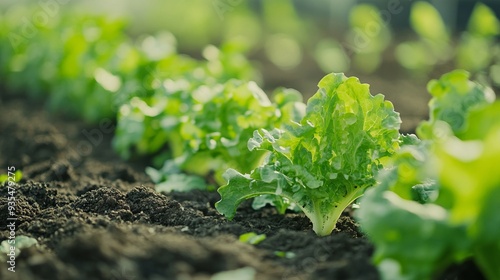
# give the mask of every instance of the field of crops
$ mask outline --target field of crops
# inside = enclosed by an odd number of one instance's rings
[[[361,279],[414,280],[500,279],[500,215],[500,100],[500,11],[495,3],[477,3],[463,16],[464,7],[455,5],[457,24],[451,24],[449,11],[428,2],[384,1],[333,6],[324,1],[307,4],[286,0],[245,2],[220,0],[188,3],[147,1],[147,6],[124,0],[123,4],[50,0],[27,4],[4,2],[0,16],[0,279],[211,279]]]

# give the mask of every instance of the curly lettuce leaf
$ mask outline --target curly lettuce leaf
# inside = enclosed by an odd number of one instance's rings
[[[458,133],[466,127],[466,120],[469,111],[475,108],[487,105],[493,102],[495,98],[494,92],[490,89],[478,83],[469,80],[470,74],[463,70],[455,70],[444,75],[438,80],[431,80],[426,87],[433,97],[429,103],[430,115],[429,120],[421,123],[417,129],[418,136],[422,139],[431,139],[440,134],[440,131],[436,131],[435,126],[438,121],[443,121],[447,123],[451,126],[453,133]]]
[[[182,170],[203,176],[214,171],[214,179],[220,186],[226,182],[221,175],[229,168],[234,168],[245,172],[249,172],[261,163],[266,151],[250,152],[247,148],[246,143],[256,129],[263,128],[271,129],[275,127],[280,127],[282,123],[287,122],[294,103],[301,103],[302,97],[297,95],[294,91],[284,92],[279,96],[286,100],[279,106],[271,101],[262,89],[255,82],[244,82],[232,80],[223,85],[212,87],[201,87],[193,92],[193,97],[199,106],[192,107],[193,113],[181,124],[180,133],[181,138],[186,144],[183,155],[185,159],[180,165]]]
[[[500,220],[498,214],[498,206],[500,202],[500,169],[498,162],[500,155],[500,101],[491,104],[462,110],[465,126],[454,134],[451,125],[440,120],[435,122],[435,128],[444,131],[439,139],[435,138],[404,147],[392,158],[393,168],[377,177],[381,185],[367,191],[360,202],[362,206],[356,214],[362,228],[376,246],[374,260],[378,265],[384,279],[431,279],[447,268],[450,264],[460,262],[467,258],[472,258],[487,279],[500,279],[500,270],[498,266],[500,258]],[[464,106],[459,101],[455,106]]]
[[[498,264],[500,260],[500,221],[498,210],[500,203],[500,167],[499,163],[500,155],[500,101],[495,103],[483,109],[472,112],[469,118],[470,126],[461,136],[467,140],[452,137],[436,147],[436,154],[440,168],[439,179],[441,183],[442,200],[439,202],[449,207],[450,219],[450,224],[466,225],[468,237],[473,243],[471,251],[475,261],[488,279],[500,279],[500,268]]]
[[[186,119],[186,115],[190,114],[189,108],[195,105],[191,96],[188,92],[191,88],[187,80],[180,80],[174,81],[170,80],[165,82],[163,86],[155,90],[153,95],[148,98],[143,98],[135,97],[125,104],[121,106],[117,116],[118,122],[113,141],[113,147],[122,157],[127,159],[134,155],[147,155],[157,153],[168,143],[170,144],[170,156],[179,156],[182,154],[183,144],[179,137],[180,124]]]
[[[261,128],[271,129],[292,119],[300,119],[305,113],[300,93],[290,89],[280,89],[275,92],[276,103],[272,101],[256,83],[231,80],[223,84],[194,86],[186,80],[167,80],[151,97],[145,98],[133,97],[131,101],[121,107],[118,117],[118,126],[113,146],[126,158],[134,154],[159,154],[156,158],[162,168],[157,170],[162,176],[154,176],[158,186],[172,181],[168,178],[180,171],[189,173],[189,182],[195,182],[197,189],[202,176],[215,185],[225,184],[222,174],[230,167],[249,172],[261,163],[266,151],[251,152],[247,148],[247,140],[252,137],[255,130]],[[149,168],[148,174],[154,174],[153,168]],[[172,172],[174,164],[177,171]],[[169,150],[163,151],[168,144]],[[169,189],[161,186],[162,191]]]
[[[405,280],[428,279],[455,261],[461,261],[467,254],[466,233],[465,228],[460,225],[449,227],[449,214],[445,208],[439,205],[433,204],[412,195],[420,192],[419,186],[425,185],[434,190],[437,190],[437,181],[429,180],[425,170],[428,163],[429,154],[426,144],[404,146],[393,158],[393,168],[380,173],[378,177],[379,185],[367,191],[360,201],[361,206],[356,212],[356,217],[360,224],[362,229],[376,246],[376,250],[373,258],[381,273],[382,279],[401,279]]]
[[[374,96],[370,94],[368,85],[362,84],[354,77],[348,78],[342,74],[331,74],[324,77],[319,83],[319,91],[308,100],[306,114],[299,123],[292,123],[281,129],[268,130],[262,129],[254,132],[254,137],[247,142],[249,150],[270,152],[265,162],[247,175],[230,168],[225,174],[228,184],[218,189],[222,199],[215,205],[218,210],[230,219],[234,217],[237,207],[243,200],[262,195],[277,195],[299,206],[312,222],[314,231],[319,235],[327,235],[332,232],[341,213],[349,204],[362,195],[365,189],[375,184],[374,176],[382,166],[379,160],[392,154],[399,146],[399,131],[400,121],[399,114],[394,111],[391,103],[385,100],[381,94]]]

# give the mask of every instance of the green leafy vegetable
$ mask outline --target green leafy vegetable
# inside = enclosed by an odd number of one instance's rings
[[[398,45],[396,49],[396,58],[402,66],[410,70],[415,74],[424,74],[430,72],[436,64],[441,64],[452,58],[451,54],[450,37],[443,20],[438,10],[430,3],[423,1],[417,1],[412,6],[410,16],[410,23],[412,28],[420,39],[413,41],[407,41]]]
[[[134,98],[119,110],[117,134],[114,140],[114,147],[126,157],[134,153],[145,154],[160,153],[157,157],[158,162],[164,162],[163,167],[156,171],[149,167],[148,172],[156,183],[160,184],[163,191],[174,188],[165,186],[172,183],[170,176],[176,174],[181,170],[194,175],[203,176],[213,176],[217,185],[224,184],[222,173],[228,168],[236,168],[249,172],[261,163],[265,152],[249,152],[246,142],[256,129],[263,128],[271,129],[290,119],[300,119],[304,113],[301,93],[290,89],[279,89],[274,94],[275,103],[253,82],[245,82],[234,80],[212,86],[203,85],[194,88],[185,80],[167,81],[151,98]],[[193,187],[198,188],[201,178],[188,178],[192,176],[182,176],[182,180],[189,185],[186,189]],[[164,150],[168,144],[169,150]]]
[[[468,29],[472,34],[480,36],[487,37],[495,36],[500,34],[500,23],[495,14],[495,12],[486,5],[480,2],[475,5],[468,24]]]
[[[442,268],[453,262],[462,260],[467,256],[464,252],[466,247],[465,240],[466,233],[463,227],[449,227],[447,222],[449,217],[445,209],[435,204],[423,204],[412,200],[412,192],[417,185],[425,183],[426,177],[421,171],[426,163],[427,152],[423,146],[406,146],[401,149],[394,159],[395,168],[389,171],[381,173],[378,178],[380,185],[367,191],[364,197],[360,200],[361,206],[356,213],[362,228],[376,246],[374,260],[382,274],[382,279],[428,279],[438,268]],[[449,255],[450,251],[457,252],[457,254]]]
[[[254,132],[254,137],[248,141],[248,148],[256,152],[269,151],[265,162],[250,173],[245,175],[233,169],[229,169],[224,176],[229,182],[218,190],[222,199],[216,203],[217,210],[231,219],[235,214],[237,207],[243,200],[265,194],[276,195],[298,205],[312,222],[314,231],[319,235],[327,235],[331,233],[341,213],[349,204],[362,195],[365,189],[375,184],[374,176],[382,166],[381,161],[384,157],[389,156],[398,148],[400,118],[398,113],[394,112],[392,104],[384,99],[382,95],[370,96],[368,85],[362,84],[355,78],[348,78],[341,74],[329,74],[319,82],[319,91],[308,101],[306,114],[299,123],[291,123],[282,129],[265,130],[261,129]]]
[[[246,147],[246,141],[251,138],[254,130],[261,128],[271,129],[290,119],[300,119],[304,112],[301,93],[288,89],[280,89],[275,92],[275,103],[271,101],[255,82],[241,82],[259,77],[244,54],[250,47],[244,40],[233,39],[224,41],[220,48],[210,45],[203,50],[204,60],[199,60],[177,53],[175,39],[170,33],[164,32],[151,36],[142,36],[135,42],[125,35],[126,20],[122,19],[110,20],[102,16],[84,15],[74,12],[62,13],[54,16],[50,28],[38,28],[28,44],[25,39],[14,46],[9,45],[10,30],[16,26],[20,15],[30,10],[20,7],[10,11],[0,19],[0,26],[6,27],[0,31],[0,73],[10,93],[25,92],[44,101],[51,110],[82,118],[88,122],[95,123],[106,118],[118,120],[113,147],[125,159],[143,155],[155,155],[154,167],[161,168],[155,172],[151,167],[148,172],[163,191],[178,189],[185,183],[186,189],[198,188],[207,181],[213,185],[223,184],[222,173],[229,167],[250,171],[259,164],[264,153],[250,153]],[[181,175],[180,171],[189,173]]]
[[[22,171],[20,170],[16,170],[13,174],[13,176],[9,174],[0,174],[0,184],[2,184],[10,180],[8,179],[10,178],[14,178],[14,181],[12,182],[20,182],[23,176]]]
[[[430,83],[434,96],[431,102],[431,120],[423,123],[420,130],[427,139],[421,142],[417,141],[404,145],[391,160],[392,168],[378,175],[379,186],[368,190],[360,202],[362,207],[356,213],[362,228],[376,245],[374,260],[378,265],[384,279],[432,279],[453,263],[457,263],[472,257],[487,279],[500,279],[500,270],[497,265],[500,258],[500,222],[497,211],[500,200],[500,169],[498,163],[500,156],[500,102],[490,103],[489,90],[467,80],[463,72],[454,72]]]
[[[96,123],[105,118],[114,119],[120,106],[127,103],[134,97],[149,98],[158,90],[165,80],[183,80],[188,82],[192,88],[202,85],[213,85],[225,82],[232,78],[250,80],[257,76],[255,71],[244,55],[248,48],[245,44],[234,40],[224,42],[219,50],[216,46],[209,46],[204,53],[206,60],[199,60],[177,53],[175,38],[169,33],[165,32],[150,36],[141,36],[137,43],[124,34],[128,22],[123,18],[111,20],[104,16],[82,14],[72,10],[56,14],[48,27],[38,26],[29,39],[9,31],[18,28],[19,19],[23,15],[36,13],[36,7],[27,6],[9,10],[0,21],[2,28],[0,32],[0,75],[10,93],[27,92],[30,96],[43,100],[52,111],[65,113],[70,116],[79,117],[91,123]]]
[[[281,197],[278,195],[274,195],[266,194],[268,195],[263,195],[255,197],[252,202],[252,207],[254,210],[258,210],[268,205],[271,205],[275,207],[279,214],[285,214],[286,210],[291,210],[297,212],[301,212],[300,208],[295,204],[289,201],[285,198]]]
[[[247,243],[252,245],[256,245],[266,239],[266,235],[264,234],[258,234],[254,232],[250,232],[240,235],[239,240],[240,242]]]
[[[459,46],[458,44],[456,61],[458,67],[471,71],[477,72],[486,70],[495,59],[495,50],[498,46],[495,36],[500,34],[500,22],[495,15],[495,12],[486,5],[482,3],[478,2],[475,6],[469,19],[467,31],[461,36]]]
[[[206,183],[204,179],[198,176],[190,176],[189,174],[181,173],[181,171],[174,161],[168,161],[168,163],[163,166],[161,170],[158,170],[151,167],[146,167],[146,172],[152,180],[156,185],[155,187],[156,191],[168,193],[172,191],[187,191],[195,189],[206,189],[207,187]]]
[[[423,38],[428,39],[435,42],[440,41],[446,42],[449,36],[444,22],[438,10],[431,4],[427,2],[422,1],[418,1],[413,4],[411,11],[410,18],[410,22],[412,27],[418,35]]]
[[[469,80],[469,73],[462,70],[455,70],[442,76],[439,80],[433,80],[429,82],[427,87],[433,98],[429,103],[430,111],[429,121],[422,122],[417,129],[418,135],[423,139],[431,139],[435,133],[439,133],[439,131],[432,131],[438,121],[443,121],[448,123],[451,127],[454,133],[459,133],[466,125],[465,121],[469,111],[477,107],[483,106],[494,101],[495,95],[492,90],[478,83],[473,82]]]
[[[379,67],[382,62],[382,52],[389,46],[391,39],[391,35],[389,27],[384,21],[379,9],[375,6],[368,4],[358,4],[351,9],[349,17],[351,27],[347,34],[347,39],[352,48],[354,48],[353,59],[353,63],[356,68],[367,73],[372,73]],[[376,24],[378,27],[376,30],[372,31],[370,27]]]

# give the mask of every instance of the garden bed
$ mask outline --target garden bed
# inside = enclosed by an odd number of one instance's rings
[[[15,275],[2,268],[3,279],[159,279],[181,279],[181,274],[190,279],[207,279],[216,272],[252,266],[257,272],[256,279],[320,279],[377,279],[377,274],[369,259],[373,248],[361,235],[349,215],[345,214],[334,235],[319,239],[312,230],[308,219],[300,214],[279,215],[271,208],[256,212],[246,203],[233,221],[228,221],[215,210],[214,203],[220,198],[216,192],[198,191],[165,195],[157,193],[144,173],[141,162],[126,163],[113,153],[110,144],[110,135],[104,135],[101,143],[92,146],[92,153],[86,157],[78,157],[78,145],[88,140],[82,132],[93,130],[76,121],[65,121],[47,114],[35,105],[26,105],[22,100],[12,100],[2,105],[1,114],[3,135],[0,144],[1,166],[13,165],[22,170],[25,177],[16,189],[19,215],[16,234],[36,238],[40,245],[23,250],[17,261]],[[267,238],[256,246],[238,242],[238,236],[247,232],[266,234]],[[2,220],[6,220],[6,188],[2,188]],[[295,258],[283,258],[275,255],[275,251],[294,252]],[[6,239],[8,232],[4,225],[1,230],[1,239]]]
[[[23,249],[16,261],[15,274],[3,268],[0,273],[3,279],[208,279],[218,272],[250,267],[256,271],[255,279],[379,279],[376,269],[369,263],[374,248],[359,231],[351,215],[352,209],[348,208],[331,236],[317,237],[312,230],[309,220],[301,214],[289,213],[280,216],[273,207],[254,212],[249,203],[243,204],[233,221],[228,221],[214,209],[214,203],[220,198],[217,192],[195,191],[165,195],[155,192],[152,184],[143,171],[147,161],[123,162],[111,149],[111,132],[103,128],[89,127],[78,121],[69,121],[59,116],[50,115],[36,104],[30,104],[20,98],[3,101],[0,111],[2,137],[0,141],[0,166],[13,166],[23,171],[24,178],[16,188],[16,195],[18,220],[15,234],[36,238],[39,245]],[[442,279],[479,279],[475,268],[470,262],[449,271]],[[244,244],[238,240],[238,236],[248,232],[267,235],[266,239],[256,245]],[[2,221],[7,219],[7,189],[2,187],[0,199]],[[8,238],[7,226],[1,225],[1,240]]]
[[[318,28],[295,12],[291,1],[261,4],[259,9],[239,3],[224,20],[206,21],[203,5],[194,10],[166,3],[170,14],[157,14],[159,25],[145,33],[134,29],[143,25],[127,24],[129,18],[118,19],[57,8],[48,25],[34,20],[42,14],[39,5],[7,9],[0,28],[0,198],[0,258],[0,279],[182,279],[239,280],[262,279],[484,279],[474,262],[488,279],[500,279],[497,206],[500,202],[500,176],[495,164],[500,156],[500,105],[487,83],[499,94],[500,60],[497,49],[500,24],[493,10],[482,4],[476,5],[464,33],[451,35],[434,6],[421,2],[412,5],[408,21],[414,32],[390,32],[384,10],[358,4],[349,11],[350,26],[334,37],[333,21]],[[133,14],[145,14],[152,23],[160,6],[154,5],[155,13],[132,8]],[[191,33],[176,29],[178,16],[190,25]],[[379,27],[375,35],[364,34],[375,24]],[[268,202],[277,206],[254,210]],[[245,26],[228,31],[222,26]],[[190,10],[190,18],[177,11]],[[159,32],[165,28],[177,35]]]

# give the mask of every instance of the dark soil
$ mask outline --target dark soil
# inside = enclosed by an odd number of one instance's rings
[[[16,273],[9,272],[4,266],[0,271],[0,279],[124,279],[128,280],[151,279],[208,279],[216,273],[246,267],[255,268],[257,279],[380,279],[370,260],[374,248],[359,231],[350,214],[351,210],[345,212],[333,234],[326,237],[317,237],[313,232],[309,221],[302,214],[290,213],[282,216],[270,208],[255,212],[248,203],[244,203],[233,221],[228,221],[215,210],[214,204],[219,198],[217,193],[204,191],[164,194],[155,192],[152,184],[144,173],[145,162],[125,162],[113,153],[110,145],[112,132],[48,114],[36,104],[27,105],[23,100],[13,99],[0,103],[0,159],[1,173],[6,173],[6,166],[13,166],[23,171],[24,177],[16,189],[17,213],[18,217],[16,235],[37,238],[38,245],[23,250],[16,260]],[[0,240],[7,239],[7,189],[0,186]],[[465,273],[463,267],[453,268],[444,279],[478,279],[474,266],[469,265]],[[239,235],[248,232],[266,234],[267,238],[257,246],[238,242]],[[294,253],[294,258],[277,257],[277,251]],[[461,278],[456,271],[462,272],[469,278]]]

